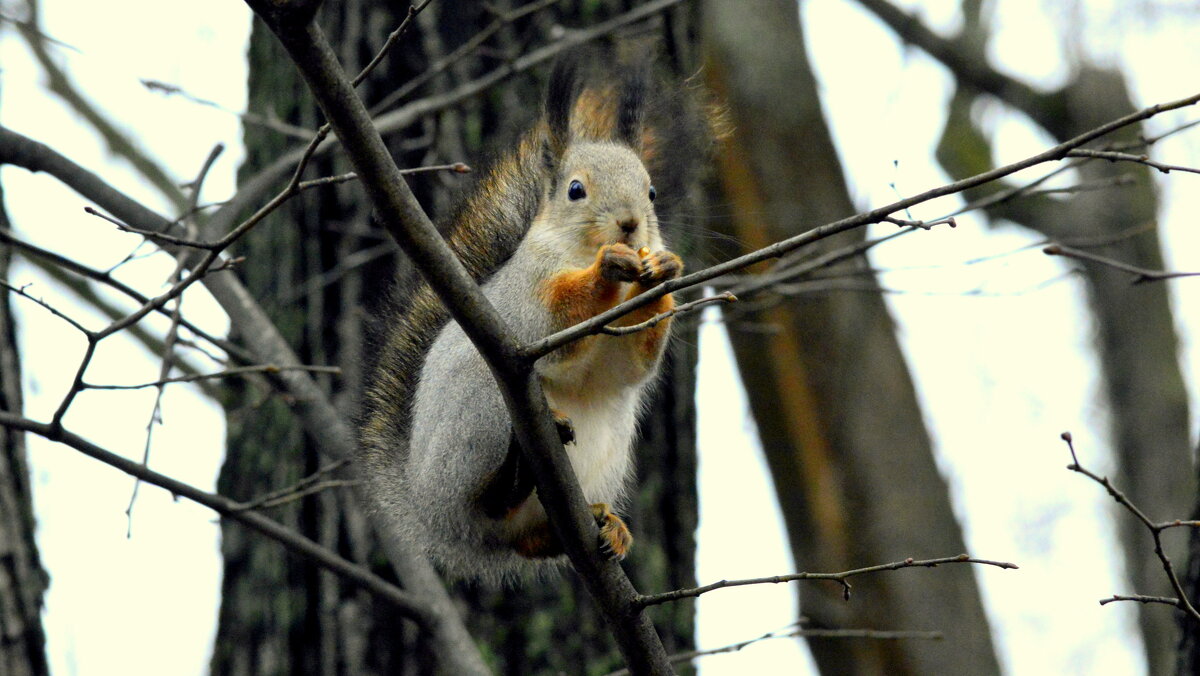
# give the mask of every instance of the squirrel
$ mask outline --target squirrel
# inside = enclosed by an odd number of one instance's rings
[[[624,66],[621,77],[597,84],[586,80],[580,54],[561,60],[553,67],[539,121],[479,179],[450,220],[448,243],[521,342],[529,342],[574,325],[681,274],[682,260],[664,246],[655,209],[656,190],[647,167],[661,166],[664,142],[646,122],[649,66]],[[360,436],[373,504],[394,514],[403,537],[431,557],[449,577],[512,582],[563,560],[561,545],[552,531],[513,433],[501,394],[485,362],[427,285],[419,281],[392,313],[367,392]],[[627,525],[615,512],[630,490],[637,419],[668,341],[670,319],[626,336],[594,335],[572,343],[542,358],[535,366],[573,468],[600,529],[602,551],[623,559],[633,540]],[[673,308],[670,294],[624,317],[617,325],[633,325]]]

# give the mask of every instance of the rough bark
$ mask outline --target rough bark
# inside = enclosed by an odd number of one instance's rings
[[[776,488],[799,570],[841,570],[876,562],[966,551],[952,511],[945,482],[938,472],[907,368],[886,307],[879,294],[857,292],[784,299],[758,310],[734,309],[727,313],[732,343]],[[796,4],[779,0],[758,0],[746,3],[706,2],[704,25],[709,79],[730,107],[734,132],[719,165],[724,194],[733,205],[732,233],[747,251],[854,212],[820,106],[816,84],[806,58]],[[947,639],[937,643],[809,640],[821,672],[871,674],[998,673],[998,667],[975,581],[969,569],[943,570],[916,576],[883,575],[856,582],[853,598],[847,603],[836,586],[801,585],[801,611],[816,627],[941,630]],[[832,247],[862,238],[861,230],[827,242]]]
[[[337,674],[428,673],[434,668],[420,637],[380,607],[299,563],[280,559],[249,535],[226,528],[224,593],[213,671],[224,674]],[[343,410],[352,413],[368,355],[363,355],[364,320],[385,302],[392,276],[413,274],[401,256],[387,253],[334,276],[337,266],[388,240],[373,224],[360,187],[350,184],[303,195],[252,235],[239,253],[248,257],[242,276],[307,362],[340,365],[345,375],[327,383]],[[684,338],[655,405],[639,461],[642,486],[630,520],[639,540],[628,566],[639,588],[653,590],[692,583],[695,518],[691,340]],[[599,674],[620,666],[619,657],[601,618],[591,607],[586,593],[569,572],[518,592],[490,593],[466,586],[456,588],[477,641],[498,673],[579,672],[582,665]],[[386,139],[402,168],[462,160],[477,165],[485,151],[535,113],[541,85],[525,74]],[[251,388],[229,397],[230,446],[220,490],[241,500],[293,482],[320,464],[280,403]],[[435,2],[359,91],[369,105],[465,41],[494,18],[478,2]],[[316,108],[268,31],[257,26],[251,42],[251,108],[312,129],[319,125]],[[365,65],[408,9],[361,2],[327,5],[318,19],[350,73]],[[324,494],[276,511],[283,521],[356,560],[379,561],[356,508],[340,495]],[[574,27],[613,15],[623,3],[563,3],[499,31],[488,46],[512,55],[544,42],[557,22]],[[410,182],[421,201],[441,216],[463,178],[438,174],[416,177]],[[692,637],[691,605],[654,612],[668,650],[688,649]],[[295,142],[253,129],[247,132],[247,174],[269,163]],[[454,87],[496,66],[494,60],[475,56],[446,72],[410,98]],[[320,161],[310,177],[347,171],[344,161]]]
[[[35,525],[32,509],[24,433],[0,426],[0,673],[13,676],[41,676],[49,673],[45,652],[45,637],[41,621],[41,611],[48,578],[41,566],[34,537]],[[12,295],[5,292],[0,300],[0,410],[19,413],[22,409],[21,372],[18,357],[15,325],[9,301]],[[12,249],[4,246],[0,251],[0,279],[7,279]],[[0,192],[0,227],[7,229],[11,227],[3,207],[3,196]]]

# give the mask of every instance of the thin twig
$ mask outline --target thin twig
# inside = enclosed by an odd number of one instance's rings
[[[211,250],[215,247],[215,243],[198,241],[193,239],[181,237],[159,232],[139,229],[122,222],[89,206],[85,206],[84,211],[88,214],[99,218],[113,224],[121,231],[141,236],[156,243],[196,249]]]
[[[846,580],[851,577],[865,574],[916,567],[934,567],[945,564],[965,563],[987,565],[1008,569],[1019,569],[1014,563],[973,558],[964,553],[957,556],[923,560],[910,559],[835,573],[811,573],[805,572],[769,577],[733,580],[722,580],[704,586],[649,595],[640,595],[636,603],[643,607],[697,597],[707,592],[728,587],[762,584],[775,584],[800,580],[831,580],[842,584],[844,598],[849,601],[851,586]]]
[[[1113,602],[1119,602],[1123,601],[1138,602],[1144,604],[1162,604],[1176,607],[1180,607],[1179,598],[1154,596],[1140,595],[1135,594],[1131,595],[1123,595],[1115,594],[1110,597],[1099,600],[1099,605],[1106,605]]]
[[[1136,155],[1127,153],[1102,150],[1082,149],[1077,149],[1069,152],[1067,156],[1085,158],[1102,159],[1114,162],[1119,161],[1133,162],[1153,168],[1163,173],[1169,173],[1173,171],[1177,171],[1200,174],[1200,168],[1165,164],[1151,160],[1147,154]]]
[[[396,29],[390,34],[381,48],[371,60],[352,81],[352,86],[357,87],[374,70],[409,27],[414,19],[424,8],[430,4],[431,0],[424,0],[416,5],[411,5],[405,17]]]
[[[71,325],[90,339],[94,334],[80,323],[76,320],[62,312],[45,301],[30,294],[26,290],[32,284],[27,284],[20,286],[13,285],[6,280],[0,278],[0,286],[29,300],[42,307],[55,316]]]
[[[313,130],[286,123],[272,115],[266,116],[247,111],[241,112],[230,109],[214,101],[191,94],[180,86],[151,79],[140,79],[141,84],[148,90],[170,96],[179,96],[191,102],[216,109],[229,114],[236,116],[245,123],[260,126],[299,140],[308,141],[314,132]]]
[[[149,298],[105,272],[82,264],[74,260],[17,238],[10,230],[0,227],[0,241],[11,245],[32,257],[85,278],[112,288],[141,305],[149,302]],[[240,361],[245,362],[253,361],[250,353],[236,344],[213,335],[183,318],[182,325],[195,335]],[[160,307],[157,311],[162,314],[169,313]]]
[[[926,191],[873,210],[810,229],[800,234],[728,261],[665,283],[620,304],[588,320],[540,339],[522,347],[520,353],[526,359],[537,359],[562,346],[598,331],[618,318],[671,292],[699,284],[750,265],[779,257],[786,253],[845,231],[886,220],[892,214],[935,198],[957,193],[988,183],[1033,166],[1065,158],[1069,151],[1114,131],[1155,116],[1163,112],[1191,106],[1200,101],[1200,93],[1185,98],[1148,107],[1104,124],[1024,160],[987,171],[968,178]]]
[[[749,646],[768,640],[786,638],[800,638],[864,639],[879,640],[944,640],[944,633],[938,631],[885,630],[863,629],[838,629],[800,628],[787,630],[772,631],[758,637],[716,648],[687,651],[673,654],[667,657],[670,663],[675,664],[713,655],[738,652]],[[607,676],[627,676],[631,673],[627,668],[608,673]]]
[[[490,24],[449,54],[427,67],[419,74],[377,103],[370,109],[373,115],[385,110],[434,78],[465,57],[474,54],[479,47],[493,35],[504,27],[527,15],[563,1],[561,0],[538,0],[496,17]]]
[[[1133,275],[1132,284],[1140,284],[1150,282],[1156,282],[1176,278],[1200,276],[1200,272],[1173,272],[1152,270],[1135,266],[1109,257],[1057,244],[1052,244],[1043,249],[1043,253],[1054,256],[1060,256],[1097,263]]]
[[[100,384],[83,383],[83,388],[97,390],[132,390],[163,386],[168,384],[197,382],[203,380],[216,379],[257,373],[274,374],[286,371],[304,371],[337,375],[341,375],[342,371],[339,367],[299,365],[283,366],[269,364],[235,367],[217,372],[190,375],[171,378],[161,378],[156,381],[132,385]]]
[[[470,166],[461,162],[426,166],[400,170],[401,175],[411,175],[428,172],[445,171],[456,173],[468,173],[472,170]],[[337,184],[357,180],[358,176],[354,171],[343,174],[304,181],[300,182],[296,187],[301,191],[319,186]]]
[[[1152,536],[1154,544],[1154,553],[1158,558],[1176,596],[1173,600],[1162,597],[1115,595],[1101,601],[1101,605],[1114,601],[1132,600],[1147,603],[1167,603],[1181,609],[1194,620],[1200,621],[1200,614],[1190,601],[1163,547],[1161,537],[1162,531],[1182,522],[1171,521],[1160,524],[1154,522],[1106,477],[1102,477],[1083,467],[1078,459],[1070,432],[1064,432],[1059,436],[1067,445],[1073,462],[1066,469],[1082,474],[1103,487],[1114,500],[1128,511],[1145,526]]]
[[[626,336],[650,328],[669,318],[686,314],[711,304],[720,302],[727,303],[737,302],[737,298],[733,293],[726,291],[718,295],[702,298],[682,304],[635,325],[617,327],[607,326],[602,328],[601,333],[612,336]]]
[[[306,558],[321,567],[357,585],[381,599],[390,602],[405,616],[428,628],[436,621],[435,611],[411,593],[394,586],[360,565],[346,560],[327,548],[272,520],[252,511],[239,511],[235,502],[223,496],[206,492],[180,481],[153,471],[137,463],[107,450],[56,425],[40,423],[7,411],[0,411],[0,426],[31,432],[65,445],[148,483],[162,487],[174,495],[183,497],[203,505],[278,542],[290,551]]]

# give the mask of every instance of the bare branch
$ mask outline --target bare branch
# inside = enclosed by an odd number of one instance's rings
[[[88,214],[97,217],[114,225],[121,231],[142,236],[151,241],[160,244],[167,244],[179,247],[184,247],[207,250],[212,250],[217,247],[216,243],[204,242],[149,230],[143,230],[126,224],[89,206],[85,206],[84,211]]]
[[[132,390],[163,386],[168,384],[181,383],[190,383],[203,380],[218,379],[249,374],[276,374],[286,370],[299,370],[317,373],[340,375],[342,371],[339,367],[327,366],[293,365],[284,366],[269,364],[237,367],[217,372],[182,376],[171,378],[162,378],[153,382],[129,385],[103,384],[84,383],[82,388],[96,390]]]
[[[1099,604],[1103,606],[1113,602],[1127,601],[1138,602],[1144,604],[1164,604],[1184,609],[1178,598],[1141,595],[1120,595],[1114,594],[1113,596],[1099,600]]]
[[[670,671],[662,644],[649,619],[634,602],[638,595],[616,561],[603,556],[596,545],[598,531],[563,447],[531,362],[518,358],[518,345],[500,317],[425,214],[400,174],[376,127],[344,73],[322,30],[307,17],[296,15],[281,19],[279,7],[262,0],[249,0],[252,7],[268,23],[301,72],[331,125],[336,131],[384,228],[396,239],[493,370],[506,401],[514,431],[533,472],[539,496],[558,539],[603,614],[609,619],[614,636],[630,667],[648,674],[664,674]]]
[[[191,94],[179,86],[152,79],[141,79],[141,84],[148,90],[170,96],[179,96],[191,102],[216,109],[236,116],[245,123],[267,128],[287,136],[307,142],[315,132],[311,130],[286,123],[273,116],[265,116],[250,112],[240,112],[229,109],[214,101]]]
[[[670,655],[668,659],[673,664],[685,662],[712,655],[737,652],[749,646],[766,640],[803,637],[845,639],[902,640],[944,640],[944,633],[936,631],[884,630],[862,629],[832,629],[801,628],[795,629],[769,632],[761,636],[717,648],[687,651]],[[629,669],[622,669],[611,673],[606,676],[629,676]]]
[[[1145,526],[1152,536],[1154,544],[1154,553],[1158,558],[1176,596],[1173,600],[1149,596],[1125,596],[1115,595],[1109,599],[1101,600],[1101,606],[1112,601],[1133,600],[1145,603],[1167,603],[1178,608],[1195,620],[1200,621],[1200,613],[1191,603],[1177,576],[1170,558],[1166,555],[1162,543],[1161,536],[1162,530],[1186,523],[1182,521],[1170,521],[1159,525],[1154,522],[1106,477],[1102,477],[1083,467],[1079,462],[1070,432],[1064,432],[1059,436],[1067,445],[1073,462],[1066,469],[1082,474],[1103,487],[1114,500],[1128,511]]]
[[[27,0],[26,5],[30,14],[30,21],[15,23],[20,34],[26,41],[46,75],[49,89],[91,125],[112,152],[126,160],[164,196],[179,208],[186,204],[186,199],[176,183],[156,161],[106,117],[80,93],[68,76],[57,64],[47,49],[39,25],[39,3],[35,0]]]
[[[672,317],[689,313],[711,304],[720,302],[727,303],[737,302],[737,297],[732,293],[727,291],[717,295],[703,298],[682,304],[637,324],[619,327],[606,326],[601,328],[600,332],[607,335],[616,336],[629,335],[652,327]]]
[[[965,563],[987,565],[1008,569],[1018,569],[1017,565],[1006,562],[972,558],[965,554],[936,559],[918,560],[911,559],[835,573],[811,573],[805,572],[769,577],[733,580],[722,580],[700,587],[676,590],[657,594],[639,596],[638,604],[645,607],[699,596],[710,591],[730,587],[760,584],[774,584],[802,580],[830,580],[838,582],[842,585],[844,598],[849,601],[851,586],[846,580],[851,577],[865,574],[916,567],[935,567],[945,564]]]
[[[1120,161],[1132,162],[1151,167],[1163,173],[1169,173],[1173,171],[1187,172],[1200,174],[1200,168],[1164,164],[1151,160],[1147,154],[1136,155],[1120,152],[1086,149],[1076,149],[1067,154],[1071,157],[1089,158],[1109,160],[1113,162]]]
[[[1111,132],[1155,116],[1163,112],[1191,106],[1200,101],[1200,93],[1186,98],[1149,107],[1109,122],[1026,159],[908,197],[873,210],[813,228],[803,233],[731,260],[662,284],[586,321],[526,345],[519,350],[522,357],[535,360],[564,345],[596,332],[602,326],[669,293],[699,284],[750,265],[779,257],[785,253],[845,231],[886,220],[892,214],[933,199],[956,193],[991,182],[1030,167],[1065,158],[1070,151]]]
[[[1055,256],[1060,256],[1093,262],[1131,274],[1134,278],[1131,283],[1135,285],[1150,282],[1156,282],[1176,278],[1200,276],[1200,272],[1172,272],[1151,270],[1131,265],[1105,256],[1057,244],[1053,244],[1042,249],[1044,254]]]
[[[0,411],[0,424],[10,428],[28,431],[65,445],[141,480],[164,488],[174,495],[183,497],[203,505],[278,542],[290,551],[308,559],[317,565],[357,585],[379,598],[393,604],[401,613],[427,628],[436,622],[431,609],[411,593],[396,587],[359,565],[346,560],[330,550],[273,521],[254,512],[239,510],[237,503],[223,496],[202,491],[190,485],[150,470],[144,466],[100,447],[58,426],[40,423],[6,411]]]
[[[426,166],[401,170],[400,174],[405,176],[428,172],[445,171],[456,173],[470,173],[471,167],[461,162],[447,164]],[[301,191],[315,187],[335,184],[357,180],[358,176],[353,171],[344,174],[299,182],[297,188]]]
[[[56,317],[66,322],[82,333],[90,340],[94,334],[76,320],[57,309],[42,299],[29,294],[26,290],[30,285],[15,286],[6,280],[0,279],[0,287],[4,288],[39,305]]]
[[[110,274],[82,264],[74,260],[24,241],[14,236],[11,231],[0,227],[0,241],[9,244],[33,258],[45,261],[48,267],[60,268],[90,280],[108,286],[140,304],[145,304],[149,302],[148,298],[131,287],[116,279]],[[195,335],[222,350],[227,354],[243,363],[252,361],[250,354],[239,346],[227,340],[214,336],[187,320],[182,318],[181,324]],[[100,309],[113,320],[119,316],[104,309]],[[158,308],[160,314],[168,314],[164,309]]]
[[[448,92],[414,101],[394,111],[384,114],[373,120],[374,127],[379,134],[388,135],[404,129],[429,114],[443,110],[480,94],[509,77],[547,62],[565,50],[602,37],[625,26],[651,17],[683,2],[683,0],[654,0],[588,29],[572,32],[556,41],[530,52]],[[294,168],[302,153],[297,150],[282,155],[269,166],[243,182],[237,194],[210,218],[209,224],[219,231],[230,228],[239,214],[257,204]],[[334,150],[340,142],[330,138],[316,149],[314,156],[320,157]]]
[[[390,34],[381,48],[373,58],[351,82],[353,87],[357,87],[374,70],[409,27],[416,16],[432,1],[424,0],[418,4],[411,5],[405,17],[397,28]]]
[[[513,23],[523,17],[563,1],[561,0],[538,0],[497,16],[490,24],[452,52],[424,69],[420,74],[412,78],[371,108],[372,114],[378,114],[434,78],[465,57],[472,54],[486,41],[505,26]]]

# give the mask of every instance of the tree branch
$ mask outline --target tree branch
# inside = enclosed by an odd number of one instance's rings
[[[1191,603],[1177,576],[1170,558],[1165,553],[1161,538],[1162,531],[1177,524],[1184,525],[1182,521],[1172,521],[1156,524],[1136,505],[1106,477],[1102,477],[1083,467],[1079,462],[1074,448],[1072,435],[1068,432],[1064,432],[1059,436],[1067,444],[1072,460],[1067,469],[1081,474],[1101,485],[1116,502],[1128,511],[1147,528],[1153,538],[1154,550],[1176,596],[1175,598],[1144,596],[1137,595],[1127,596],[1116,595],[1100,601],[1101,606],[1113,601],[1139,601],[1143,603],[1165,603],[1177,607],[1196,621],[1200,621],[1200,613]]]
[[[463,624],[457,610],[431,565],[394,536],[397,530],[387,513],[368,509],[368,517],[390,561],[411,593],[420,597],[435,610],[436,620],[431,629],[439,658],[449,673],[484,674],[488,671]],[[40,143],[0,126],[0,164],[13,164],[35,172],[46,171],[84,197],[126,223],[144,230],[166,231],[175,226],[172,222],[113,188],[92,173]],[[355,454],[354,435],[344,419],[310,375],[302,370],[284,370],[269,377],[279,388],[287,393],[298,420],[319,451],[331,459],[352,458]],[[254,345],[247,348],[251,358],[246,362],[275,364],[285,367],[302,366],[300,361],[258,303],[232,275],[214,275],[201,280],[226,313],[240,334],[255,337]],[[168,247],[169,254],[179,252]]]
[[[1183,277],[1200,276],[1200,272],[1172,272],[1157,270],[1151,270],[1128,264],[1112,258],[1055,243],[1044,248],[1043,253],[1053,256],[1059,256],[1097,263],[1115,269],[1131,274],[1134,278],[1131,283],[1135,285],[1150,282],[1154,282]]]
[[[603,556],[597,547],[598,531],[562,446],[531,361],[522,359],[507,327],[417,203],[383,143],[379,133],[333,53],[322,31],[304,14],[289,14],[263,0],[249,0],[249,4],[268,24],[292,58],[341,141],[385,229],[397,240],[490,366],[507,404],[515,433],[534,472],[540,500],[564,549],[607,620],[627,663],[636,673],[670,674],[666,654],[650,620],[635,603],[637,593],[616,562]]]
[[[842,585],[844,598],[849,601],[851,586],[846,580],[851,577],[866,574],[915,567],[935,567],[945,564],[965,563],[987,565],[1008,569],[1018,569],[1017,565],[1006,562],[972,558],[965,554],[959,556],[922,560],[910,558],[900,561],[835,573],[811,573],[805,572],[769,577],[733,580],[721,580],[704,586],[649,595],[639,596],[638,603],[643,607],[676,601],[681,599],[697,597],[710,591],[730,587],[760,584],[774,584],[802,580],[830,580],[838,582]]]
[[[330,550],[259,514],[241,509],[239,504],[223,496],[209,493],[149,469],[143,465],[111,452],[60,427],[37,422],[6,411],[0,411],[0,425],[37,434],[49,440],[63,444],[139,479],[166,489],[174,495],[181,496],[210,508],[224,517],[240,523],[282,544],[286,549],[355,584],[376,596],[393,604],[406,616],[427,629],[435,623],[434,611],[427,604],[410,592],[398,588],[359,565],[346,560]]]
[[[1200,101],[1200,93],[1185,98],[1148,107],[1117,119],[1088,131],[1029,158],[905,198],[882,207],[820,226],[745,255],[662,284],[585,321],[524,346],[519,350],[522,357],[535,360],[564,345],[600,331],[607,324],[669,293],[693,286],[748,266],[775,258],[806,245],[861,226],[886,221],[892,214],[936,198],[965,191],[1040,164],[1065,159],[1070,151],[1114,131],[1155,116],[1163,112],[1194,105]]]

